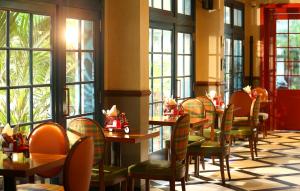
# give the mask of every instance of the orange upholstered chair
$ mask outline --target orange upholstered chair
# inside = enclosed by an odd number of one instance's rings
[[[83,137],[78,140],[73,146],[67,156],[64,167],[63,174],[63,186],[56,185],[50,184],[22,184],[17,186],[17,191],[32,191],[36,190],[43,191],[41,190],[50,191],[88,191],[90,183],[93,161],[94,148],[93,145],[93,139],[90,137]]]
[[[69,143],[65,129],[63,127],[56,123],[51,122],[47,122],[39,125],[33,130],[29,136],[29,152],[32,153],[56,154],[67,154],[67,153],[69,149]],[[60,172],[61,168],[56,168],[51,170],[39,172],[38,175],[44,178],[50,178],[55,176]]]

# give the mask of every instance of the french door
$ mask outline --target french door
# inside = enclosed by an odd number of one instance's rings
[[[100,76],[100,68],[102,63],[99,58],[100,37],[99,26],[99,13],[81,10],[64,11],[69,14],[56,14],[58,10],[54,6],[47,9],[40,8],[44,11],[31,10],[23,11],[18,11],[18,6],[13,4],[11,7],[0,8],[0,122],[0,127],[3,127],[7,123],[13,126],[19,125],[21,130],[28,134],[37,124],[48,121],[55,121],[65,126],[68,119],[81,116],[98,119],[99,121],[99,111],[94,108],[100,108],[101,101],[100,98],[101,89],[103,82]]]

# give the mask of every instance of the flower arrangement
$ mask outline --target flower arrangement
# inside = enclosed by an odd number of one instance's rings
[[[106,111],[104,110],[102,110],[102,111],[105,116],[105,129],[106,127],[109,131],[116,130],[122,130],[127,127],[129,126],[129,124],[125,113],[123,111],[121,114],[119,110],[117,110],[116,105],[113,105],[111,109]]]
[[[8,123],[4,128],[1,133],[2,139],[2,148],[5,153],[9,153],[10,154],[14,152],[24,152],[24,153],[28,152],[29,147],[28,146],[28,142],[26,138],[26,136],[22,135],[23,134],[19,132],[19,127],[17,126],[13,128],[12,129]]]

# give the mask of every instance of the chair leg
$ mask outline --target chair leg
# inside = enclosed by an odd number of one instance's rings
[[[200,156],[202,167],[202,169],[205,170],[205,160],[203,155]]]
[[[199,176],[199,158],[197,155],[195,158],[195,163],[194,176],[197,177]]]
[[[249,144],[251,156],[252,160],[254,160],[254,156],[253,147],[253,138],[251,135],[249,138]]]
[[[146,179],[145,181],[146,187],[146,191],[150,191],[150,186],[149,179]]]
[[[229,180],[231,180],[230,170],[229,161],[229,155],[227,155],[226,158],[226,165],[228,177]]]
[[[121,191],[127,191],[128,183],[128,181],[126,180],[122,182],[121,183]]]
[[[225,184],[225,180],[224,167],[224,157],[222,154],[219,159],[220,161],[220,171],[222,180],[222,184]]]
[[[215,156],[213,156],[211,157],[213,164],[213,165],[217,164],[215,162]]]
[[[175,180],[173,179],[174,180],[170,180],[170,191],[175,191]]]
[[[131,177],[129,177],[128,180],[128,191],[134,191],[134,179]]]
[[[182,177],[181,182],[182,191],[186,191],[185,184],[185,179],[183,178]]]
[[[187,153],[186,158],[185,164],[186,166],[185,177],[185,181],[188,181],[189,171],[189,161],[191,157],[191,155],[190,157]]]
[[[258,156],[257,151],[258,135],[258,131],[256,131],[254,137],[254,146],[255,156],[257,157]]]

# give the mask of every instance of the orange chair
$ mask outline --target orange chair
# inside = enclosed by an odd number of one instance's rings
[[[263,138],[265,138],[267,135],[267,130],[265,124],[266,120],[269,118],[268,107],[269,100],[268,99],[268,91],[266,89],[259,87],[257,87],[252,90],[252,95],[255,96],[260,96],[261,100],[261,110],[264,112],[260,112],[259,115],[259,127],[263,134]]]
[[[56,123],[51,122],[47,122],[39,125],[35,128],[34,129],[29,136],[29,152],[32,153],[58,154],[62,154],[62,155],[66,154],[69,150],[69,143],[65,129],[63,127]],[[38,175],[44,178],[50,178],[56,176],[61,170],[61,168],[56,168],[51,170],[39,172]]]
[[[243,91],[237,91],[233,93],[230,98],[230,104],[233,104],[236,109],[234,109],[234,116],[235,118],[240,117],[242,117],[241,120],[249,120],[251,107],[252,101],[252,100],[248,93],[247,93]],[[239,120],[238,118],[237,120]]]
[[[22,184],[17,186],[17,191],[31,191],[35,190],[56,191],[88,191],[90,183],[92,169],[94,149],[93,144],[93,139],[90,137],[83,137],[78,140],[73,146],[67,156],[63,171],[63,186],[56,185],[50,184]]]

